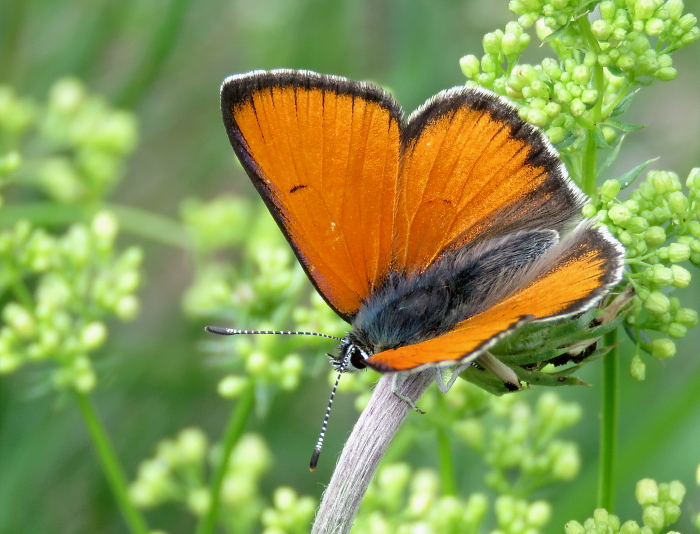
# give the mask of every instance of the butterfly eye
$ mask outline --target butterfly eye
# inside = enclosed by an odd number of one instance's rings
[[[350,350],[350,365],[356,369],[363,369],[366,367],[365,360],[367,359],[367,355],[362,350],[355,346],[352,346]]]

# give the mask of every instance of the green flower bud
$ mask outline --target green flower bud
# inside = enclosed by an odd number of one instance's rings
[[[596,208],[592,203],[590,203],[583,206],[582,211],[583,216],[587,218],[593,218],[599,213]]]
[[[656,532],[660,530],[665,526],[664,519],[664,513],[662,508],[658,506],[654,505],[649,505],[644,508],[642,518],[643,524],[651,529]]]
[[[668,206],[672,213],[676,215],[680,218],[684,218],[688,212],[689,202],[687,197],[680,191],[675,191],[668,196]]]
[[[133,319],[138,314],[139,308],[139,302],[136,296],[130,295],[125,295],[117,301],[114,311],[116,316],[122,320],[127,321]]]
[[[686,493],[686,489],[684,485],[678,480],[673,480],[668,485],[668,498],[671,503],[679,506],[681,505]],[[667,521],[667,523],[672,523],[676,521]]]
[[[617,233],[617,237],[620,242],[627,248],[632,247],[635,243],[635,239],[627,230],[622,230]]]
[[[488,32],[484,37],[482,41],[483,48],[485,53],[489,55],[497,55],[501,52],[500,47],[502,38],[502,34],[495,32]]]
[[[649,225],[647,220],[645,218],[638,216],[634,216],[629,219],[627,223],[627,230],[635,234],[640,234],[646,231]]]
[[[629,371],[632,378],[639,381],[643,381],[645,378],[645,371],[646,367],[644,363],[638,354],[635,354],[631,361],[630,367]]]
[[[529,505],[526,514],[525,521],[528,526],[535,527],[542,527],[548,523],[551,517],[552,510],[551,509],[551,505],[546,501],[539,500],[541,501],[536,501]]]
[[[627,35],[627,27],[622,27],[618,25],[618,18],[613,23],[613,32],[610,40],[619,41],[623,41]],[[619,50],[614,49],[610,51],[611,58],[614,55],[611,53],[617,51],[619,54]]]
[[[607,20],[612,20],[615,16],[617,9],[614,2],[610,0],[606,0],[601,2],[599,6],[600,13],[603,18]]]
[[[2,311],[2,316],[17,336],[27,339],[34,335],[36,328],[36,323],[30,312],[23,306],[15,302],[9,302]]]
[[[188,509],[197,517],[201,517],[206,513],[210,506],[210,500],[211,502],[209,491],[207,488],[197,487],[188,490],[186,498],[186,504]]]
[[[668,258],[671,262],[675,263],[685,261],[690,258],[690,249],[689,245],[680,243],[671,243],[668,248]]]
[[[688,286],[691,280],[691,276],[690,272],[686,269],[678,265],[673,265],[669,268],[672,274],[672,282],[673,286],[680,288],[684,288]]]
[[[583,115],[586,111],[586,105],[578,98],[576,98],[571,101],[570,108],[571,114],[575,117],[579,117]]]
[[[632,215],[629,209],[625,206],[621,204],[617,204],[608,209],[608,216],[612,222],[616,225],[623,228]]]
[[[645,478],[638,481],[635,490],[635,496],[638,502],[641,506],[645,506],[658,503],[659,499],[659,489],[656,481],[649,478]]]
[[[621,69],[625,71],[629,71],[635,67],[635,59],[629,54],[622,54],[615,63]]]
[[[654,13],[657,7],[655,0],[638,0],[633,3],[634,9],[634,15],[636,19],[647,19],[651,17]]]
[[[602,41],[607,41],[610,37],[613,31],[613,28],[609,21],[605,19],[599,19],[594,21],[591,25],[591,29],[593,33],[597,40]]]
[[[689,30],[697,24],[697,18],[691,13],[687,13],[681,17],[678,21],[678,27],[682,29],[684,32]]]
[[[671,337],[675,339],[681,339],[687,335],[687,328],[679,323],[671,322],[667,327],[665,331]]]
[[[636,522],[632,520],[628,520],[621,526],[619,534],[640,534],[641,530],[639,526]]]
[[[661,359],[671,358],[671,357],[675,356],[676,350],[675,344],[672,340],[665,338],[660,338],[652,341],[651,346],[651,353],[653,357]]]
[[[665,7],[668,11],[669,17],[671,20],[675,21],[679,20],[683,13],[684,8],[684,4],[682,0],[667,0]]]
[[[487,54],[483,56],[481,63],[481,67],[484,73],[495,73],[498,69],[499,65],[498,64],[497,56]]]
[[[610,179],[604,182],[601,187],[601,195],[604,202],[610,201],[618,195],[621,189],[621,185],[619,181]]]
[[[566,534],[585,534],[586,532],[585,528],[579,522],[575,520],[571,520],[565,524],[564,530]]]
[[[659,69],[656,73],[655,77],[662,81],[670,81],[674,80],[677,76],[677,69],[670,67],[665,67]]]
[[[552,476],[557,480],[571,480],[576,477],[580,469],[580,456],[574,444],[567,443],[561,449],[555,457],[552,467]]]
[[[547,136],[553,144],[559,143],[565,138],[566,134],[566,129],[559,127],[552,127],[547,130],[546,133]]]
[[[676,312],[674,316],[674,322],[678,323],[688,328],[692,328],[698,324],[698,312],[693,309],[689,308],[679,308]]]
[[[651,268],[644,271],[645,279],[660,287],[665,287],[669,285],[673,282],[673,273],[670,268],[667,268],[661,265],[655,265]]]
[[[105,324],[99,321],[94,321],[87,324],[82,330],[80,337],[81,343],[84,349],[89,351],[94,350],[102,346],[107,336],[107,330]]]
[[[245,389],[248,383],[248,379],[238,376],[232,375],[228,375],[219,382],[217,389],[219,395],[224,398],[237,398]]]
[[[645,32],[650,36],[659,36],[664,30],[664,26],[665,26],[663,21],[657,18],[652,18],[646,21],[645,28]]]
[[[508,56],[512,56],[516,55],[521,51],[520,44],[520,36],[512,33],[505,33],[502,39],[501,44],[501,49],[504,55]]]
[[[574,69],[572,73],[572,78],[573,82],[579,85],[583,86],[587,85],[590,79],[591,75],[591,69],[583,65],[577,65]]]
[[[681,44],[684,46],[691,44],[700,39],[700,28],[694,27],[687,32],[682,35],[681,40]]]
[[[469,497],[464,508],[464,512],[463,517],[466,522],[471,525],[479,525],[483,519],[487,511],[488,505],[488,501],[485,495],[481,493],[472,493]]]
[[[669,311],[670,307],[670,303],[668,297],[659,291],[653,291],[647,298],[644,303],[644,307],[650,312],[656,315],[661,315]]]
[[[473,55],[468,55],[460,58],[460,67],[463,73],[467,78],[471,79],[475,78],[478,73],[480,69],[480,65],[479,61],[477,57]]]
[[[532,124],[537,126],[542,127],[546,126],[549,120],[548,116],[544,111],[536,109],[530,108],[526,116],[526,120]]]

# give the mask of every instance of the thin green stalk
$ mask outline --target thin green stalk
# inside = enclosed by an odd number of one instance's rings
[[[220,461],[214,471],[210,488],[210,505],[206,514],[199,523],[196,530],[196,534],[212,534],[216,526],[223,482],[226,473],[231,452],[242,434],[249,416],[252,411],[255,397],[253,384],[249,383],[232,412],[223,437]]]
[[[149,530],[144,518],[129,499],[126,479],[118,459],[107,434],[88,395],[79,392],[75,392],[77,402],[108,481],[115,498],[130,532],[134,534],[147,534]]]
[[[442,494],[445,495],[456,495],[456,484],[454,474],[454,464],[453,460],[450,440],[448,434],[443,426],[439,425],[437,429],[438,452],[439,470]]]
[[[617,345],[617,330],[613,330],[604,336],[604,342],[606,346],[613,347],[603,360],[603,392],[601,418],[600,457],[598,483],[598,495],[597,504],[599,508],[603,508],[614,514],[614,502],[617,448],[618,434],[617,436],[619,403],[618,394],[618,382],[619,366]]]
[[[581,186],[584,191],[590,198],[595,200],[596,195],[597,177],[597,148],[593,130],[588,130],[586,134],[585,146],[584,151],[585,151],[582,163],[582,171],[581,169],[582,182]]]

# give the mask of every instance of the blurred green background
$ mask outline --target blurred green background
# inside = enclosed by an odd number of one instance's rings
[[[512,19],[505,1],[485,0],[120,0],[1,0],[0,5],[0,83],[10,83],[21,94],[43,99],[56,78],[75,75],[117,107],[133,110],[140,120],[140,144],[112,201],[176,218],[181,199],[194,195],[207,200],[226,192],[254,198],[255,191],[235,161],[221,123],[217,90],[224,77],[233,73],[280,67],[309,69],[380,83],[393,91],[408,112],[439,90],[465,82],[457,61],[466,53],[481,54],[481,37]],[[204,338],[203,325],[185,321],[179,302],[192,277],[191,259],[181,250],[126,234],[121,240],[142,244],[146,254],[141,316],[134,323],[110,325],[110,340],[99,359],[100,383],[94,397],[131,478],[140,460],[152,454],[155,443],[189,425],[201,425],[214,440],[220,435],[231,405],[215,394],[222,372],[209,364],[198,345]],[[125,532],[76,407],[53,396],[31,396],[32,372],[26,370],[0,379],[0,533],[79,532]],[[618,513],[624,518],[639,517],[632,490],[638,478],[681,479],[690,490],[680,531],[690,531],[689,513],[700,510],[700,491],[690,480],[700,459],[700,334],[697,329],[679,343],[679,354],[664,365],[650,362],[645,383],[633,382],[624,371],[630,355],[623,352]],[[659,82],[641,92],[625,120],[651,125],[631,136],[609,175],[619,174],[642,161],[660,155],[651,168],[673,170],[683,177],[700,161],[700,47],[696,44],[673,56],[679,79],[669,83]],[[320,469],[312,475],[307,466],[329,390],[324,373],[295,394],[279,394],[268,418],[248,425],[268,438],[276,460],[262,491],[267,492],[283,483],[316,497],[320,496],[343,441],[357,416],[350,397],[339,396]],[[580,443],[584,464],[578,479],[539,496],[552,500],[556,514],[548,531],[561,532],[566,519],[586,519],[595,507],[600,364],[586,368],[580,377],[593,386],[560,390],[562,396],[583,403],[586,417],[569,436]],[[462,494],[482,487],[477,455],[465,452],[457,461]],[[192,525],[174,506],[149,513],[155,524],[173,533],[190,532]],[[415,450],[415,465],[435,465],[431,455]],[[545,51],[532,45],[525,58],[538,59]],[[698,287],[683,304],[698,307]],[[699,13],[700,0],[686,2],[687,11]]]

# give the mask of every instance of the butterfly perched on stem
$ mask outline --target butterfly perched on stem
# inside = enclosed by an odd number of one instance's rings
[[[408,373],[427,368],[438,368],[463,365],[488,355],[488,349],[507,334],[525,324],[573,316],[593,307],[621,279],[623,248],[604,228],[596,228],[579,214],[587,198],[570,180],[556,151],[541,132],[518,117],[517,109],[503,98],[480,88],[458,87],[439,92],[404,120],[402,109],[391,94],[374,85],[306,71],[276,70],[255,72],[227,77],[221,91],[223,119],[232,147],[318,292],[350,328],[331,361],[340,373],[368,367],[380,372]]]

